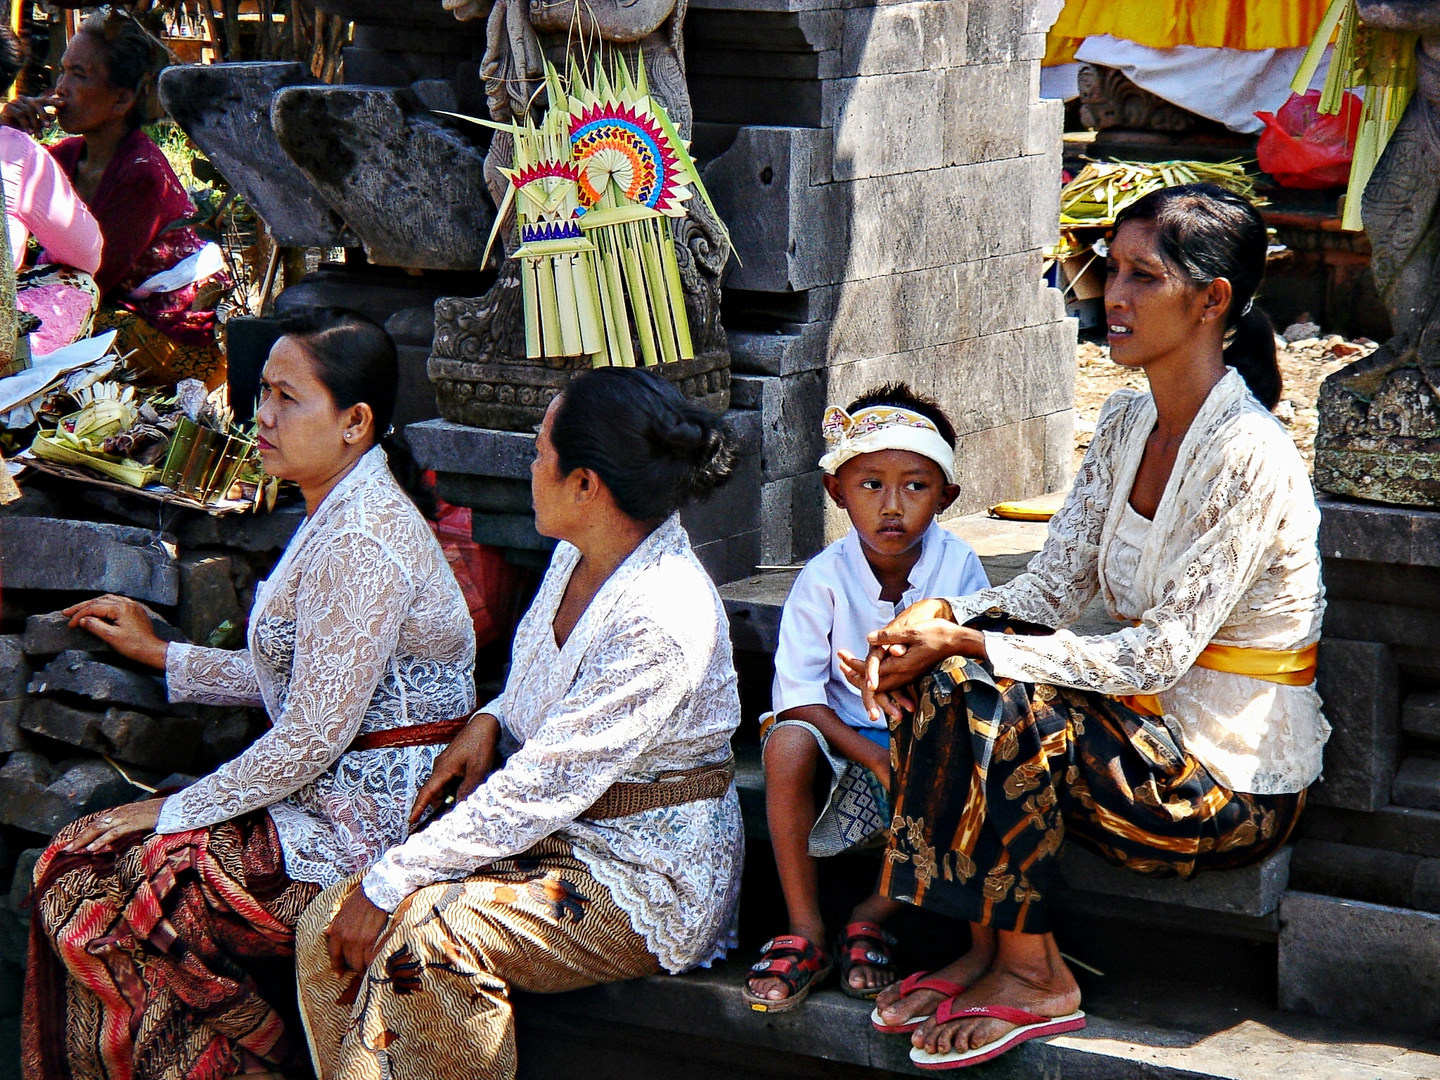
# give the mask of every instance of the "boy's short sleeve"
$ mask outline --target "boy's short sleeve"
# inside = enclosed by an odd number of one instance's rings
[[[772,709],[777,713],[802,706],[827,704],[827,687],[831,673],[835,594],[823,581],[813,562],[798,577],[783,607],[775,660],[775,675],[772,691]]]
[[[981,560],[967,542],[965,547],[965,559],[957,595],[966,596],[990,587],[990,582]]]

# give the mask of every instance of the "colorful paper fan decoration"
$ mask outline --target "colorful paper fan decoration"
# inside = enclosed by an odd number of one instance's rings
[[[616,57],[610,77],[598,59],[589,83],[578,65],[572,65],[568,81],[546,64],[547,111],[540,123],[508,124],[462,116],[458,117],[511,134],[515,160],[506,174],[511,184],[497,216],[492,244],[511,203],[515,205],[521,244],[514,254],[521,264],[528,358],[590,356],[594,366],[634,366],[638,362],[648,365],[694,358],[671,220],[686,217],[686,202],[698,193],[723,234],[724,230],[687,148],[662,105],[649,94],[642,61],[633,79],[623,57]]]

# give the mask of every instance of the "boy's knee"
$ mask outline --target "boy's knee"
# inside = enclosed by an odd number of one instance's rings
[[[767,780],[785,776],[802,777],[813,774],[821,755],[819,745],[812,733],[802,726],[777,727],[770,735],[764,746],[763,759]]]

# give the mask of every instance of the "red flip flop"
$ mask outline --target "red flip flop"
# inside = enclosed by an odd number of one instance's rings
[[[994,1059],[1028,1040],[1052,1036],[1084,1028],[1086,1024],[1085,1013],[1078,1010],[1063,1017],[1045,1017],[1018,1008],[1000,1005],[953,1009],[953,1000],[942,1003],[935,1015],[938,1023],[971,1017],[989,1017],[1018,1025],[1001,1038],[983,1046],[965,1051],[933,1054],[919,1048],[911,1048],[910,1059],[918,1068],[932,1070],[964,1068]]]
[[[920,990],[930,990],[945,995],[948,1002],[942,1002],[942,1007],[952,999],[963,993],[966,987],[948,980],[932,977],[931,972],[917,972],[903,979],[897,987],[901,1000]],[[900,1034],[912,1032],[928,1020],[930,1016],[917,1017],[898,1025],[888,1024],[882,1019],[878,1007],[872,1010],[871,1021],[877,1031],[887,1034]]]

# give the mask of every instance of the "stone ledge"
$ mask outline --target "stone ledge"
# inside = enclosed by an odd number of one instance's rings
[[[1331,496],[1323,496],[1317,500],[1322,515],[1319,544],[1322,556],[1327,559],[1343,559],[1413,566],[1440,567],[1440,512],[1389,506],[1347,500]]]
[[[1059,858],[1059,868],[1068,888],[1080,891],[1254,917],[1265,916],[1277,910],[1288,885],[1292,848],[1284,847],[1256,865],[1220,872],[1201,872],[1190,880],[1149,878],[1107,863],[1097,855],[1072,843],[1063,848]]]

